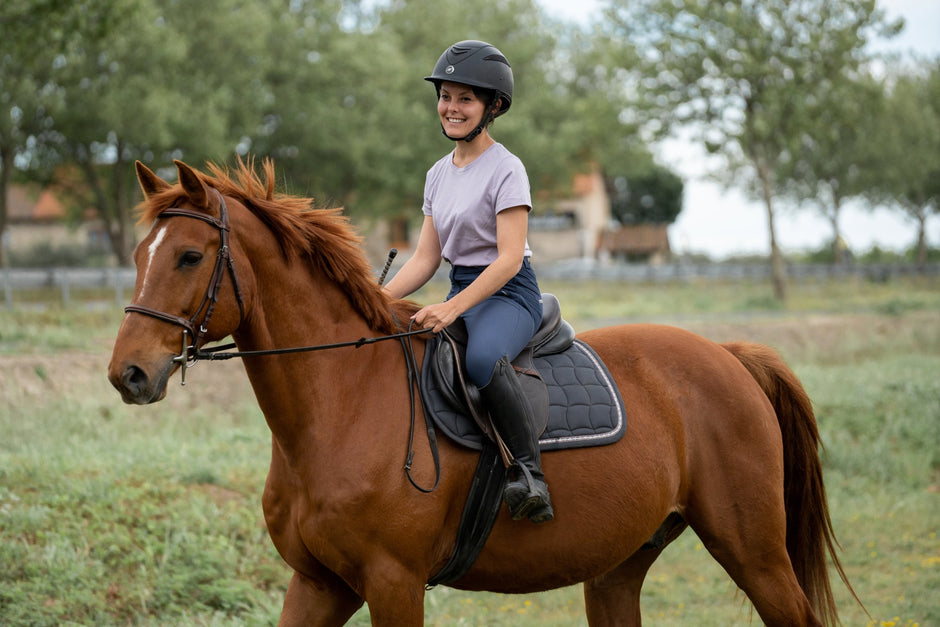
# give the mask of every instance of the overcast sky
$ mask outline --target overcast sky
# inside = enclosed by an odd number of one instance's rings
[[[675,252],[703,252],[718,258],[741,253],[768,253],[769,237],[766,217],[762,206],[749,200],[735,190],[726,190],[702,177],[707,168],[703,151],[694,144],[677,139],[658,146],[659,161],[686,177],[684,209],[670,229],[670,238]],[[902,250],[912,245],[916,237],[916,224],[898,212],[879,209],[873,211],[856,206],[848,206],[842,212],[840,223],[845,240],[854,252],[865,252],[875,245],[894,250]],[[888,18],[905,17],[904,32],[892,40],[875,42],[874,47],[879,51],[912,51],[924,56],[940,56],[940,0],[880,0],[879,5],[887,10]],[[831,230],[826,220],[809,210],[793,211],[782,209],[776,219],[778,244],[786,251],[820,248],[831,239]],[[587,24],[599,17],[602,4],[599,0],[537,0],[554,17]],[[940,217],[935,216],[928,221],[928,242],[934,246],[940,245]]]

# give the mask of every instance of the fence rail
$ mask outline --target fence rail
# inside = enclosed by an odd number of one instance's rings
[[[132,268],[55,268],[43,269],[5,268],[0,271],[0,279],[2,283],[5,303],[7,307],[12,307],[16,303],[15,292],[51,290],[57,291],[63,305],[67,307],[72,304],[74,290],[94,290],[112,294],[116,306],[124,306],[129,299],[135,282],[136,270]],[[79,296],[83,302],[86,297]]]
[[[752,281],[769,281],[772,273],[768,264],[695,264],[681,263],[658,265],[630,264],[602,264],[582,260],[540,265],[538,271],[539,278],[557,280],[587,280],[666,283],[700,280]],[[62,304],[69,307],[74,300],[88,301],[88,296],[76,292],[93,290],[100,301],[102,294],[112,296],[115,306],[122,307],[129,301],[137,272],[132,268],[60,268],[40,269],[0,268],[0,279],[7,308],[17,305],[16,292],[57,291]],[[842,265],[816,264],[794,264],[787,267],[788,278],[796,282],[854,278],[875,281],[886,281],[909,276],[940,276],[940,262],[923,266],[908,264],[864,264]],[[447,274],[439,271],[436,280],[446,280]]]
[[[568,262],[560,262],[537,268],[539,278],[583,280],[608,280],[612,281],[665,283],[698,280],[721,280],[730,281],[741,280],[762,281],[771,279],[771,268],[769,263],[734,264],[730,263],[677,263],[656,265],[648,264],[599,264],[590,260]],[[813,281],[854,278],[876,281],[886,281],[907,276],[940,276],[940,263],[932,263],[925,266],[913,264],[793,264],[787,265],[787,278],[794,281]]]

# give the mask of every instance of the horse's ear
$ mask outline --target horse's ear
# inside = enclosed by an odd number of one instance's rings
[[[192,203],[197,207],[204,209],[209,209],[209,192],[208,188],[196,172],[188,165],[178,160],[173,160],[178,170],[180,184]]]
[[[171,187],[171,185],[162,179],[138,160],[135,162],[135,166],[139,183],[146,199],[154,195]]]

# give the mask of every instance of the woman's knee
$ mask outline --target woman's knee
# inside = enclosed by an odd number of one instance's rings
[[[466,356],[466,367],[469,378],[477,387],[482,387],[488,383],[491,377],[497,361],[504,356],[487,349],[475,350],[468,345]]]

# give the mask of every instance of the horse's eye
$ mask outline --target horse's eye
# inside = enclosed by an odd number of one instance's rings
[[[203,258],[202,253],[195,251],[187,251],[182,254],[179,260],[178,267],[193,267],[198,265]]]

